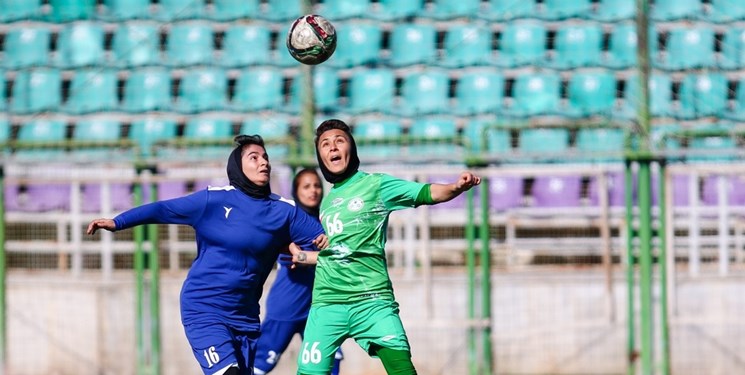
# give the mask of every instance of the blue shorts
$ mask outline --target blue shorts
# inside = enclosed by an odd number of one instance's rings
[[[242,374],[249,375],[253,374],[253,368],[259,332],[239,332],[221,323],[201,323],[197,324],[189,324],[184,327],[186,335],[196,359],[199,363],[205,375],[222,374],[228,367],[237,366]]]

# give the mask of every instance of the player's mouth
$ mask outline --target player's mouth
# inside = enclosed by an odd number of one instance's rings
[[[331,163],[337,164],[336,163],[341,161],[341,159],[342,159],[340,155],[332,155],[329,159]]]

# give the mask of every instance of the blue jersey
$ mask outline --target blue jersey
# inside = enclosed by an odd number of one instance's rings
[[[260,326],[259,316],[260,312],[259,302],[265,281],[277,258],[278,252],[293,241],[306,250],[312,247],[311,241],[324,232],[320,223],[293,203],[273,194],[269,198],[259,199],[251,197],[231,186],[226,186],[199,191],[184,197],[151,203],[127,211],[114,218],[117,230],[150,223],[190,225],[196,231],[197,255],[187,275],[181,290],[181,316],[183,324],[220,322],[240,331],[258,331]]]

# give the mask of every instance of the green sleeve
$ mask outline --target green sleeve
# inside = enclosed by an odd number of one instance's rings
[[[420,191],[415,201],[417,206],[422,205],[431,205],[435,203],[431,195],[431,184],[425,184],[421,190]]]
[[[420,194],[427,184],[399,179],[385,174],[380,174],[380,196],[386,208],[391,211],[415,207],[420,204],[419,199]],[[429,187],[425,189],[429,192]]]

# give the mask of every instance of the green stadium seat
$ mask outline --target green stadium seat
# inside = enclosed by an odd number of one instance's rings
[[[283,90],[284,78],[280,69],[273,67],[255,67],[240,72],[235,85],[235,94],[232,100],[231,109],[242,112],[247,112],[265,110],[282,110],[284,102]]]
[[[177,125],[175,121],[167,118],[159,118],[151,117],[137,120],[131,123],[129,131],[129,139],[135,144],[138,157],[149,158],[158,155],[165,147],[156,143],[177,139]]]
[[[400,23],[393,26],[390,38],[390,55],[389,64],[394,67],[400,67],[418,64],[429,64],[437,57],[436,46],[436,31],[434,25],[428,24]]]
[[[88,20],[94,18],[96,11],[96,0],[49,0],[50,10],[46,17],[49,22],[60,23],[82,20]]]
[[[167,22],[190,19],[198,19],[204,17],[205,11],[205,0],[158,0],[158,5],[154,17],[160,21]]]
[[[634,0],[599,0],[596,10],[591,16],[591,18],[601,22],[612,22],[635,19],[636,14],[636,5]]]
[[[160,38],[158,29],[154,23],[134,21],[130,21],[125,23],[120,23],[118,28],[114,32],[112,40],[111,57],[111,64],[117,67],[135,67],[159,64],[161,59],[159,50]]]
[[[65,69],[99,65],[105,63],[104,36],[103,26],[95,22],[83,21],[69,24],[63,28],[59,35],[55,61],[55,65]]]
[[[599,66],[602,64],[603,32],[601,26],[597,24],[579,24],[575,25],[569,24],[558,29],[555,39],[555,48],[553,57],[547,62],[547,66],[559,69],[567,69],[591,66]]]
[[[562,128],[526,128],[519,131],[518,146],[518,150],[521,155],[521,159],[528,163],[537,161],[540,162],[554,162],[562,158],[556,157],[566,154],[569,148],[570,135],[568,129]]]
[[[207,23],[199,21],[188,21],[173,25],[168,33],[165,50],[165,61],[168,65],[176,67],[181,66],[199,65],[201,64],[208,65],[213,63],[214,58],[213,33],[212,29]]]
[[[586,18],[590,16],[592,7],[591,0],[543,0],[543,10],[539,14],[540,18],[548,20],[561,20],[569,18]]]
[[[547,72],[542,73],[537,73],[521,75],[516,78],[513,87],[513,104],[505,110],[509,114],[522,117],[527,116],[555,114],[559,109],[561,89],[561,78],[557,73]]]
[[[408,132],[410,139],[408,147],[408,158],[415,162],[421,158],[428,159],[456,159],[460,160],[463,151],[458,138],[458,133],[457,126],[453,118],[445,117],[435,117],[433,118],[423,118],[415,119],[410,126]]]
[[[167,69],[160,67],[153,67],[149,68],[142,68],[131,71],[124,84],[124,92],[122,105],[122,109],[129,112],[138,113],[153,111],[166,111],[170,110],[172,106],[171,91],[171,78],[170,73]]]
[[[481,9],[481,0],[433,0],[430,7],[426,7],[421,10],[418,15],[421,17],[430,18],[437,20],[449,20],[457,18],[473,18],[477,16]]]
[[[289,117],[276,115],[266,116],[249,118],[243,121],[240,128],[240,134],[246,134],[250,135],[257,134],[261,135],[265,141],[267,154],[272,162],[286,158],[290,152],[289,148],[290,146],[289,138],[291,134]]]
[[[707,68],[715,66],[715,52],[714,54],[715,38],[714,29],[709,26],[696,26],[692,27],[681,27],[670,30],[666,48],[666,54],[656,61],[656,65],[663,69],[676,70],[680,70],[698,68]]]
[[[503,108],[502,102],[504,98],[505,82],[503,75],[493,70],[481,71],[474,70],[462,74],[458,79],[455,92],[455,105],[452,113],[459,115],[471,115],[491,113],[500,113]]]
[[[705,18],[711,22],[718,23],[740,21],[745,20],[745,3],[739,0],[710,0],[710,12]]]
[[[392,69],[380,68],[374,69],[362,70],[351,76],[349,83],[349,98],[346,110],[354,114],[373,112],[385,113],[390,111],[394,104],[395,86],[396,77]]]
[[[33,147],[34,143],[55,142],[63,142],[66,137],[66,130],[67,126],[66,122],[58,119],[34,119],[22,124],[19,129],[16,140],[22,144],[31,145],[33,148],[20,148],[15,151],[14,158],[20,161],[39,161],[62,160],[66,154],[64,148],[60,147],[51,148],[49,147]]]
[[[421,71],[413,72],[403,77],[400,102],[395,110],[398,114],[406,116],[443,113],[448,112],[450,107],[449,98],[449,76],[445,71],[433,69],[429,69]]]
[[[71,148],[71,156],[74,158],[88,161],[93,160],[100,162],[105,162],[109,161],[113,158],[122,158],[131,156],[129,153],[125,152],[125,148],[115,147],[111,143],[121,139],[122,127],[121,122],[114,120],[93,118],[95,119],[83,119],[77,122],[73,127],[72,140],[83,142],[101,142],[101,145],[88,145],[84,146],[76,145]]]
[[[372,10],[368,16],[369,17],[383,21],[398,21],[414,17],[424,6],[424,0],[378,0],[376,5],[378,6],[372,5]]]
[[[343,20],[351,18],[359,18],[366,17],[371,7],[371,0],[324,0],[321,4],[320,10],[318,13],[331,20]]]
[[[300,2],[295,0],[267,0],[264,11],[261,15],[261,18],[273,22],[284,22],[291,21],[299,17],[303,14]]]
[[[124,21],[136,19],[147,19],[151,18],[150,8],[151,0],[104,0],[104,6],[102,12],[101,19],[108,21]]]
[[[653,5],[651,7],[651,19],[658,21],[672,21],[684,19],[698,19],[703,13],[702,0],[655,0]]]
[[[591,162],[618,162],[622,160],[622,154],[625,147],[624,136],[624,130],[620,128],[581,128],[577,130],[576,139],[576,149],[581,160]]]
[[[79,114],[102,111],[110,111],[118,109],[118,102],[117,91],[118,89],[116,72],[111,70],[103,70],[95,68],[77,69],[71,82],[70,86],[68,99],[64,106],[65,111],[75,114]]]
[[[547,35],[547,30],[544,23],[533,20],[519,20],[508,23],[501,34],[498,51],[498,55],[494,62],[496,66],[509,68],[530,65],[539,65],[543,63],[546,57]]]
[[[732,135],[725,135],[721,136],[709,136],[693,137],[688,140],[688,149],[690,152],[686,157],[687,162],[696,163],[727,162],[736,160],[735,152],[740,148],[737,144],[736,137]],[[696,126],[693,130],[694,133],[698,131],[702,132],[719,131],[727,132],[732,129],[731,125],[724,123],[718,123],[716,124]]]
[[[38,19],[40,16],[42,1],[40,0],[0,0],[0,22],[7,23],[18,21],[34,19]]]
[[[330,66],[338,68],[346,68],[369,64],[373,64],[379,62],[382,45],[383,32],[380,26],[372,23],[357,21],[355,22],[344,22],[336,24],[337,42],[337,47],[334,53],[326,63]]]
[[[24,70],[17,73],[12,89],[10,108],[11,111],[19,114],[27,114],[48,111],[57,111],[61,105],[62,99],[62,79],[60,70],[52,68],[38,68],[33,70]]]
[[[313,72],[314,101],[316,111],[325,112],[331,112],[336,111],[339,107],[340,82],[336,69],[321,67],[317,67]],[[303,82],[303,76],[300,74],[294,77],[291,85],[290,94],[290,102],[288,108],[290,112],[297,113],[301,111],[303,105],[302,101],[305,90]]]
[[[389,118],[379,118],[364,118],[360,119],[353,125],[352,129],[358,149],[358,152],[367,158],[376,159],[383,159],[401,155],[402,145],[395,143],[384,143],[384,140],[400,140],[403,133],[403,128],[399,119]]]
[[[453,25],[448,28],[444,37],[444,45],[443,56],[437,63],[444,67],[457,68],[480,65],[485,65],[491,62],[492,56],[492,32],[487,28],[474,25]]]
[[[508,156],[511,152],[512,148],[512,144],[510,130],[499,128],[497,121],[489,119],[483,119],[473,118],[466,123],[464,130],[464,137],[469,152],[477,154],[484,154]]]
[[[263,25],[253,24],[249,25],[237,24],[233,24],[227,28],[223,42],[222,53],[220,60],[222,66],[233,68],[239,68],[250,65],[263,65],[271,62],[271,32],[269,28]]]
[[[51,32],[47,27],[41,26],[29,26],[31,25],[20,28],[10,28],[5,36],[4,49],[4,58],[0,61],[0,65],[6,68],[13,69],[19,69],[31,67],[48,65],[49,61],[49,49],[51,37]]]
[[[615,106],[616,92],[616,81],[614,75],[609,72],[577,72],[570,76],[567,93],[567,102],[568,106],[564,112],[565,115],[575,117],[583,117],[599,115],[610,116]]]
[[[720,59],[718,63],[718,66],[723,69],[740,69],[745,67],[745,27],[727,27],[722,38]]]
[[[687,119],[709,116],[714,116],[719,117],[726,112],[728,101],[728,82],[726,76],[721,73],[703,73],[699,74],[690,74],[684,77],[683,81],[681,82],[679,95],[680,109],[675,115],[680,118]]]
[[[207,141],[217,141],[229,139],[234,135],[233,132],[232,124],[229,120],[217,118],[200,117],[190,119],[185,123],[183,138],[184,140]],[[186,146],[184,151],[187,157],[192,158],[201,158],[224,159],[230,154],[231,148],[230,143],[223,145]]]
[[[631,23],[616,24],[610,33],[607,58],[603,66],[615,69],[625,69],[630,68],[636,64],[637,60],[637,39],[636,26]]]
[[[672,80],[670,76],[662,73],[653,73],[650,78],[649,93],[650,111],[652,116],[660,117],[671,116],[673,111],[673,93]],[[638,76],[631,76],[626,80],[622,95],[623,101],[620,111],[614,116],[624,119],[631,119],[636,116],[639,106],[639,83]]]
[[[185,113],[193,113],[207,111],[223,110],[227,108],[227,79],[226,72],[220,68],[208,67],[203,67],[199,68],[193,68],[185,72],[178,90],[178,95],[174,107],[177,111]]]
[[[233,21],[243,19],[257,18],[260,13],[260,0],[213,0],[213,11],[207,16],[216,21]]]
[[[487,8],[480,12],[478,16],[489,21],[508,21],[516,19],[533,17],[537,10],[536,0],[489,0]]]

